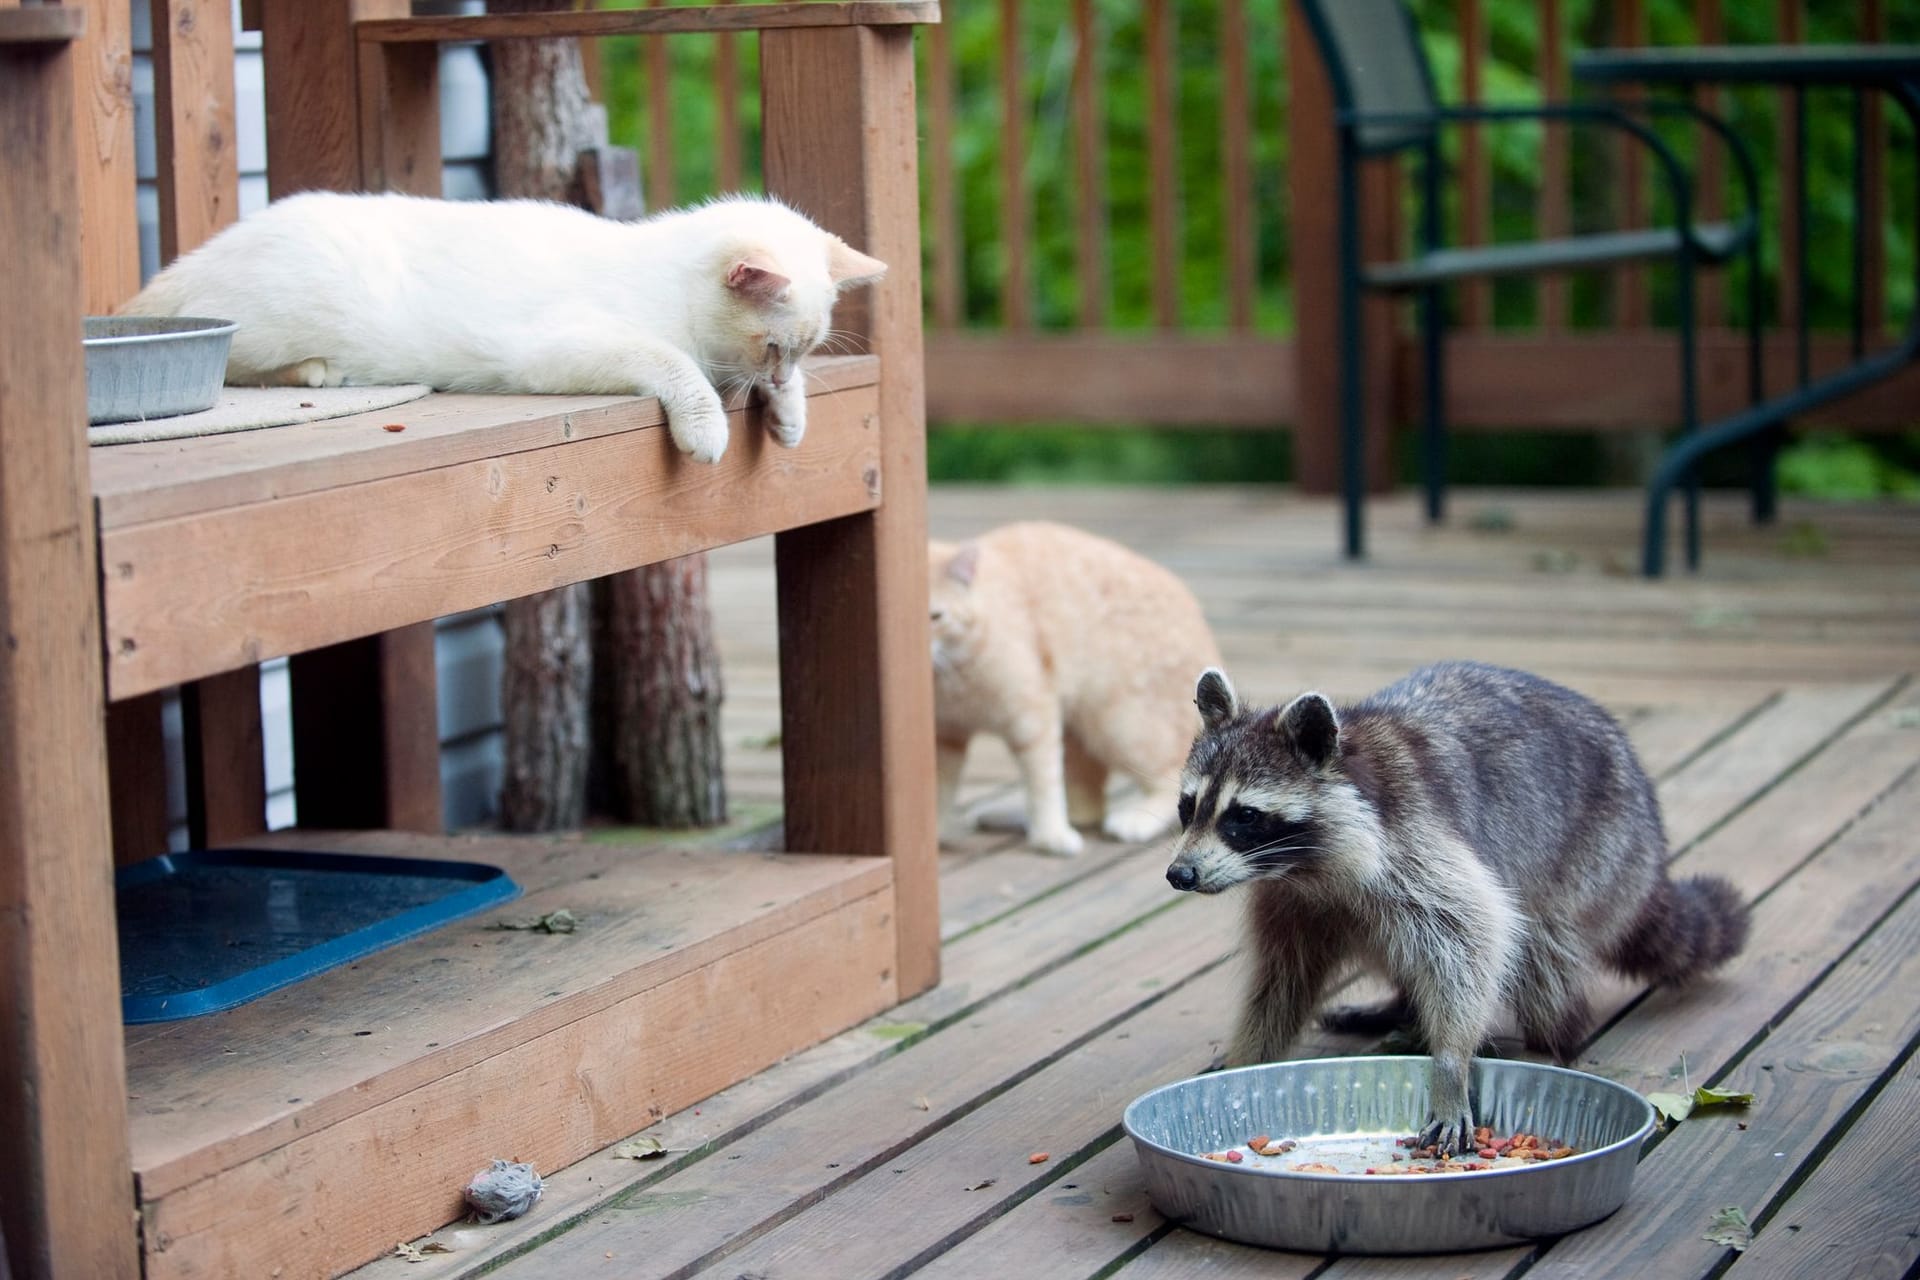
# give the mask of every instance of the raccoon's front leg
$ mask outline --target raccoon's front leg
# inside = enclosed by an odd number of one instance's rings
[[[1227,1066],[1241,1066],[1280,1060],[1298,1036],[1322,996],[1327,982],[1343,958],[1335,933],[1297,910],[1271,885],[1255,883],[1248,908],[1246,949],[1251,967],[1239,1019],[1227,1056]]]
[[[1429,1114],[1419,1136],[1421,1146],[1434,1145],[1450,1155],[1469,1150],[1474,1127],[1469,1090],[1470,1060],[1489,1033],[1521,949],[1520,916],[1507,891],[1469,850],[1436,842],[1430,849],[1426,882],[1414,887],[1408,910],[1398,917],[1388,946],[1393,977],[1414,1004],[1431,1056],[1429,1074]]]

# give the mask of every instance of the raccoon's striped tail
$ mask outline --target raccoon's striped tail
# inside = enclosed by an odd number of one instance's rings
[[[1749,910],[1732,884],[1719,876],[1698,876],[1676,882],[1663,877],[1646,899],[1632,928],[1616,947],[1610,960],[1623,972],[1653,983],[1678,984],[1704,973],[1736,955],[1746,943],[1749,930]]]

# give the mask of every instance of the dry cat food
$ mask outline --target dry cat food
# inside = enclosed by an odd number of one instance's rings
[[[1395,1139],[1389,1164],[1372,1163],[1360,1168],[1349,1150],[1345,1155],[1351,1168],[1330,1162],[1331,1156],[1315,1149],[1322,1143],[1312,1139],[1300,1156],[1321,1155],[1319,1159],[1304,1158],[1279,1166],[1290,1172],[1326,1174],[1411,1175],[1458,1173],[1519,1166],[1535,1162],[1554,1160],[1577,1154],[1576,1148],[1536,1134],[1521,1132],[1498,1138],[1488,1126],[1475,1130],[1473,1152],[1460,1158],[1442,1155],[1436,1146],[1418,1146],[1416,1137]],[[1270,1159],[1288,1154],[1302,1144],[1293,1140],[1275,1140],[1262,1133],[1248,1140],[1244,1147],[1255,1156]],[[1238,1148],[1224,1151],[1199,1153],[1207,1160],[1234,1164],[1246,1163],[1248,1157]],[[1375,1146],[1373,1160],[1381,1147]]]

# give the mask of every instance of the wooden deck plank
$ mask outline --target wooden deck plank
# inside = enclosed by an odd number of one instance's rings
[[[879,501],[879,445],[871,425],[877,397],[867,388],[816,400],[809,438],[791,453],[754,431],[713,466],[686,461],[662,430],[631,431],[192,515],[110,530],[102,535],[110,692],[117,699],[285,654],[298,653],[534,592],[799,524],[866,511]],[[348,430],[377,433],[373,423],[347,418]]]
[[[1540,1280],[1636,1275],[1647,1257],[1658,1255],[1671,1274],[1703,1275],[1724,1261],[1725,1250],[1700,1239],[1711,1216],[1726,1204],[1741,1204],[1756,1222],[1765,1206],[1806,1167],[1820,1160],[1824,1138],[1902,1057],[1920,1028],[1920,1014],[1912,995],[1920,961],[1920,904],[1910,894],[1882,921],[1872,905],[1844,922],[1872,932],[1840,963],[1824,974],[1817,956],[1798,967],[1818,982],[1724,1077],[1729,1086],[1754,1091],[1756,1104],[1738,1115],[1704,1113],[1679,1124],[1642,1161],[1629,1211],[1559,1242],[1529,1274]],[[1855,870],[1899,861],[1920,802],[1920,791],[1910,782],[1896,798],[1849,834],[1835,868]],[[1774,900],[1766,905],[1769,924],[1790,917],[1812,894],[1798,901]],[[1883,905],[1888,874],[1866,891],[1840,891],[1856,903],[1877,893]],[[1710,1080],[1708,1058],[1696,1080]],[[1885,1176],[1888,1165],[1862,1167]]]
[[[1740,1280],[1758,1280],[1819,1274],[1857,1277],[1910,1275],[1920,1255],[1920,1168],[1912,1158],[1910,1136],[1920,1118],[1920,1057],[1910,1053],[1897,1075],[1879,1093],[1857,1123],[1857,1140],[1850,1134],[1844,1159],[1821,1163],[1806,1184],[1781,1206],[1751,1245],[1725,1274]]]
[[[770,1231],[728,1257],[728,1268],[789,1278],[879,1275],[920,1266],[1038,1188],[1063,1179],[1058,1165],[1027,1163],[1032,1151],[1073,1152],[1114,1132],[1119,1108],[1149,1087],[1202,1069],[1220,1046],[1205,1029],[1225,1027],[1238,989],[1234,974],[1218,969],[1204,974],[1034,1074],[943,1130],[938,1141],[922,1143],[887,1159],[882,1168],[805,1214]]]
[[[728,1257],[728,1267],[742,1264],[731,1253],[731,1242],[752,1238],[820,1201],[839,1202],[848,1184],[876,1169],[883,1178],[899,1157],[1033,1072],[1034,1065],[1074,1056],[1084,1041],[1166,990],[1165,975],[1204,972],[1222,960],[1232,941],[1193,929],[1187,913],[1168,912],[1140,927],[1139,941],[1112,957],[1098,952],[1077,965],[1051,973],[948,1027],[931,1041],[911,1045],[865,1072],[859,1090],[836,1090],[774,1120],[725,1159],[710,1159],[648,1187],[615,1209],[539,1250],[528,1267],[508,1266],[502,1275],[551,1274],[551,1268],[586,1265],[609,1251],[640,1268],[634,1275],[663,1275]]]
[[[280,833],[261,842],[280,847],[474,859],[505,867],[527,893],[509,907],[457,922],[402,948],[385,951],[221,1014],[126,1029],[135,1167],[149,1199],[283,1146],[301,1133],[342,1121],[711,963],[719,957],[887,888],[887,868],[876,860],[732,854],[664,847],[642,850],[595,842],[424,839],[385,833]],[[592,919],[594,927],[563,938],[493,928],[502,916],[538,915],[564,906]]]
[[[1716,871],[1763,899],[1751,954],[1690,992],[1653,994],[1619,979],[1594,984],[1603,1025],[1586,1065],[1654,1088],[1686,1051],[1690,1068],[1743,1070],[1804,1040],[1812,1062],[1863,1039],[1873,1054],[1836,1096],[1822,1070],[1764,1073],[1782,1101],[1764,1113],[1824,1137],[1894,1067],[1920,1009],[1899,1009],[1915,947],[1902,915],[1874,922],[1920,875],[1919,855],[1889,843],[1912,822],[1911,775],[1920,761],[1920,640],[1920,512],[1802,506],[1785,519],[1817,519],[1831,551],[1810,561],[1784,558],[1724,503],[1726,547],[1698,577],[1650,584],[1604,571],[1609,547],[1631,545],[1638,511],[1630,496],[1470,492],[1461,510],[1493,505],[1513,514],[1512,534],[1422,530],[1412,502],[1382,501],[1376,565],[1352,572],[1330,556],[1333,507],[1248,489],[1161,491],[933,491],[929,524],[944,537],[1041,514],[1109,534],[1176,569],[1193,585],[1247,686],[1277,699],[1308,683],[1354,697],[1466,644],[1483,657],[1498,643],[1615,709],[1658,779],[1681,875]],[[439,1232],[460,1254],[367,1267],[369,1278],[472,1276],[572,1221],[580,1224],[508,1264],[514,1276],[598,1267],[627,1273],[816,1274],[1281,1275],[1420,1280],[1507,1276],[1537,1256],[1533,1248],[1429,1259],[1338,1261],[1240,1248],[1167,1226],[1146,1208],[1114,1224],[1112,1200],[1143,1195],[1131,1151],[1115,1130],[1128,1093],[1200,1068],[1231,1020],[1239,980],[1231,963],[1164,995],[1187,972],[1161,939],[1225,953],[1238,933],[1240,903],[1172,896],[1160,875],[1164,849],[1098,846],[1076,861],[1021,850],[1017,835],[982,832],[942,851],[943,985],[650,1128],[674,1151],[658,1165],[599,1158],[556,1174],[538,1212],[518,1225]],[[774,667],[769,548],[759,541],[715,553],[716,608],[730,673],[770,684]],[[1722,1132],[1701,1116],[1652,1149],[1626,1211],[1539,1254],[1539,1267],[1598,1233],[1638,1228],[1646,1201],[1721,1194],[1680,1145]],[[1833,1160],[1816,1139],[1758,1138],[1765,1178],[1750,1211],[1778,1202],[1803,1170],[1773,1149]],[[983,743],[969,775],[970,796],[1018,804],[1019,788],[998,744]],[[1218,988],[1212,1004],[1141,1054],[1138,1028],[1204,983]],[[753,751],[730,743],[728,766],[769,781],[782,751],[762,741]],[[771,700],[730,681],[742,701],[730,723],[769,731]],[[1057,1091],[1058,1072],[1102,1055],[1075,1083],[1110,1091],[1101,1107]],[[1574,572],[1541,573],[1529,559],[1540,547],[1576,550]],[[1361,1039],[1311,1036],[1300,1053],[1363,1052]],[[1628,1269],[1650,1255],[1632,1243],[1596,1254]],[[1653,1230],[1698,1237],[1690,1211]],[[1080,1009],[1084,991],[1104,991],[1106,1019]],[[951,1098],[921,1081],[972,1081]],[[1116,972],[1163,984],[1118,990]],[[1675,1275],[1706,1276],[1683,1254]]]
[[[643,1131],[667,1145],[669,1156],[640,1166],[606,1152],[548,1178],[540,1215],[514,1224],[441,1234],[461,1255],[443,1264],[465,1277],[509,1257],[563,1223],[578,1220],[636,1186],[653,1184],[756,1133],[763,1125],[899,1051],[906,1039],[935,1031],[982,1008],[1014,986],[1071,961],[1169,904],[1156,876],[1141,874],[1159,860],[1154,851],[1140,851],[1109,864],[1101,881],[1085,884],[1069,900],[1035,903],[946,946],[943,955],[943,981],[938,987],[838,1036]],[[359,1280],[423,1275],[416,1265],[397,1261],[363,1268]]]

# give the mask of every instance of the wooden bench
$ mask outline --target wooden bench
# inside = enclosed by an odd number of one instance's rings
[[[438,193],[437,42],[448,39],[736,29],[761,33],[766,188],[892,266],[883,284],[842,302],[835,324],[864,338],[862,353],[818,361],[806,443],[778,450],[736,404],[733,447],[717,467],[689,462],[673,448],[652,398],[436,396],[372,415],[236,435],[84,450],[75,342],[82,305],[71,227],[89,228],[87,311],[103,310],[133,287],[99,268],[121,214],[110,183],[75,180],[74,72],[112,64],[114,39],[84,32],[73,9],[0,9],[4,45],[0,120],[63,117],[37,156],[16,158],[0,204],[8,291],[27,300],[1,317],[0,609],[19,644],[0,656],[0,786],[35,799],[0,823],[0,939],[10,950],[8,999],[25,1010],[0,1041],[0,1078],[27,1156],[0,1176],[0,1214],[18,1275],[333,1274],[455,1217],[462,1183],[492,1155],[557,1168],[936,982],[939,963],[931,708],[925,613],[925,490],[912,24],[937,20],[937,4],[820,3],[409,21],[405,0],[263,0],[270,184],[275,195],[319,187]],[[434,617],[763,534],[777,539],[786,854],[449,838],[440,831],[430,622]],[[568,905],[593,926],[564,939],[459,924],[226,1013],[120,1033],[112,920],[108,755],[116,809],[151,826],[157,696],[178,685],[190,714],[201,829],[212,839],[500,861],[528,888],[527,912]],[[231,171],[192,105],[231,89],[225,7],[172,0],[156,34],[162,132],[163,215],[170,247],[188,248],[232,214]],[[301,831],[262,835],[255,663],[290,654]],[[51,218],[67,235],[51,253],[42,224]]]

